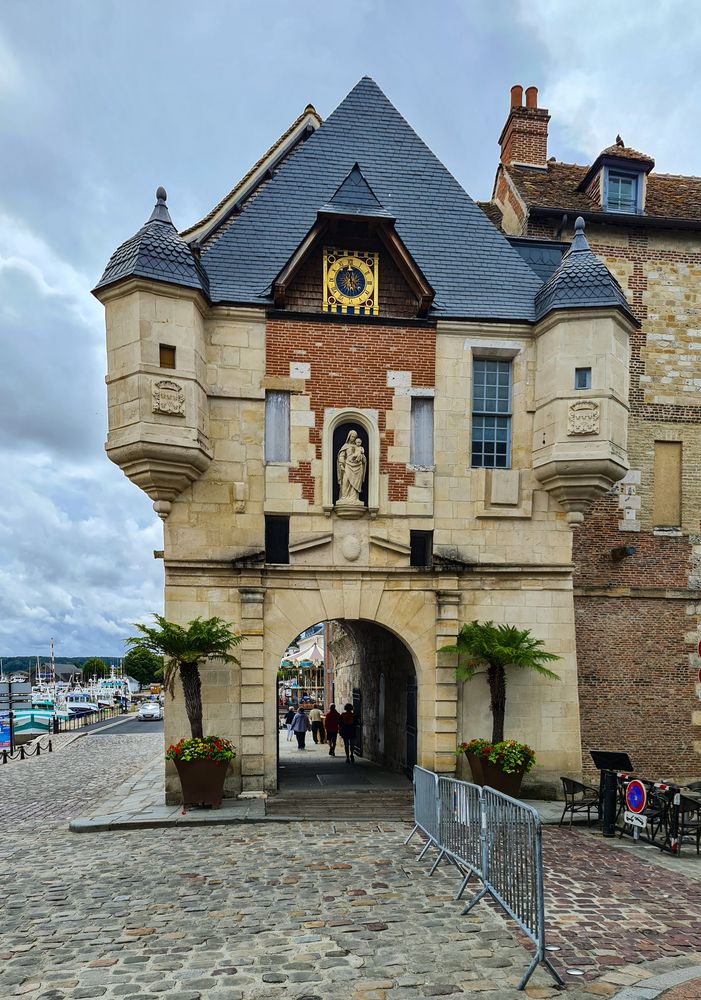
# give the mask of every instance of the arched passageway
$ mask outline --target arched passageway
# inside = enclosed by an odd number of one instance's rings
[[[383,772],[410,777],[418,752],[416,673],[412,656],[406,645],[385,627],[369,621],[343,619],[312,626],[294,639],[283,655],[278,689],[280,718],[289,706],[304,705],[312,719],[319,716],[317,706],[325,713],[333,702],[341,713],[345,704],[351,704],[359,721],[355,743],[355,754],[358,759],[377,765]],[[327,769],[332,762],[323,760],[310,732],[306,747],[317,752],[305,755],[293,753],[295,773],[300,765],[305,768]],[[279,773],[282,783],[291,774],[289,755],[286,751],[286,761]],[[340,759],[345,760],[339,740]],[[310,648],[316,652],[311,658],[307,652]],[[323,657],[323,666],[319,664],[319,651]]]
[[[334,679],[334,696],[337,703],[352,703],[361,719],[358,736],[359,753],[390,771],[410,773],[417,758],[417,693],[416,674],[411,654],[402,641],[387,629],[373,622],[342,620],[332,628],[330,648],[333,659]]]

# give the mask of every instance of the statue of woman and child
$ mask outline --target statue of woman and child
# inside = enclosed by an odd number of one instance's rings
[[[362,442],[357,431],[351,430],[348,434],[345,442],[338,451],[337,460],[337,477],[339,488],[338,504],[343,505],[363,505],[360,496],[367,470],[367,459]]]

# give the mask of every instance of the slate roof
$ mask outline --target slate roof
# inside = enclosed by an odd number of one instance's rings
[[[382,206],[363,176],[357,162],[329,202],[319,210],[325,214],[337,214],[342,216],[375,217],[393,220],[393,216]]]
[[[356,163],[381,206],[395,218],[397,233],[437,294],[430,314],[447,317],[533,320],[535,295],[541,281],[490,222],[369,77],[364,77],[316,132],[287,156],[271,179],[239,213],[204,241],[201,259],[209,277],[211,300],[217,302],[269,304],[271,283],[314,224],[320,209],[328,204]]]
[[[156,193],[157,201],[150,218],[140,230],[113,253],[97,286],[95,291],[128,277],[140,277],[197,289],[208,294],[208,279],[205,271],[187,243],[178,234],[168,212],[165,189],[159,187]]]
[[[554,208],[567,212],[605,213],[604,209],[578,188],[591,168],[585,166],[554,161],[550,161],[543,170],[511,165],[506,169],[529,208]],[[701,177],[659,174],[652,172],[647,178],[645,216],[650,217],[701,221]]]
[[[547,282],[560,264],[565,251],[569,249],[570,245],[559,241],[524,237],[507,237],[511,244],[543,282]]]
[[[621,308],[632,319],[632,314],[621,287],[602,262],[591,250],[584,234],[585,221],[579,216],[575,224],[575,235],[569,250],[565,253],[560,264],[550,279],[542,287],[536,296],[535,303],[537,320],[541,319],[553,310],[560,309],[610,307]]]

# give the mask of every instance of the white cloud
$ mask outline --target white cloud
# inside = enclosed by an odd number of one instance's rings
[[[565,142],[581,163],[591,162],[600,149],[612,144],[619,132],[627,144],[655,157],[657,172],[698,174],[701,149],[698,133],[698,55],[701,50],[701,24],[692,5],[675,0],[662,4],[645,0],[617,9],[600,0],[581,5],[551,0],[521,0],[520,19],[544,49],[543,76],[539,103],[548,107],[552,116],[551,135]],[[563,159],[562,152],[550,141],[551,152]]]

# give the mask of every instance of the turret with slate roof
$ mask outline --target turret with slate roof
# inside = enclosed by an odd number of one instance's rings
[[[540,320],[554,310],[588,308],[617,308],[623,310],[633,322],[637,322],[633,317],[629,305],[619,284],[604,264],[591,250],[584,234],[585,224],[581,216],[576,219],[574,239],[554,273],[538,292],[535,299],[536,319]]]
[[[102,289],[128,278],[143,278],[198,289],[206,295],[208,291],[208,281],[206,273],[192,248],[178,233],[172,221],[166,204],[167,194],[163,187],[158,187],[156,194],[156,203],[150,217],[137,233],[124,243],[113,253],[95,290]]]

